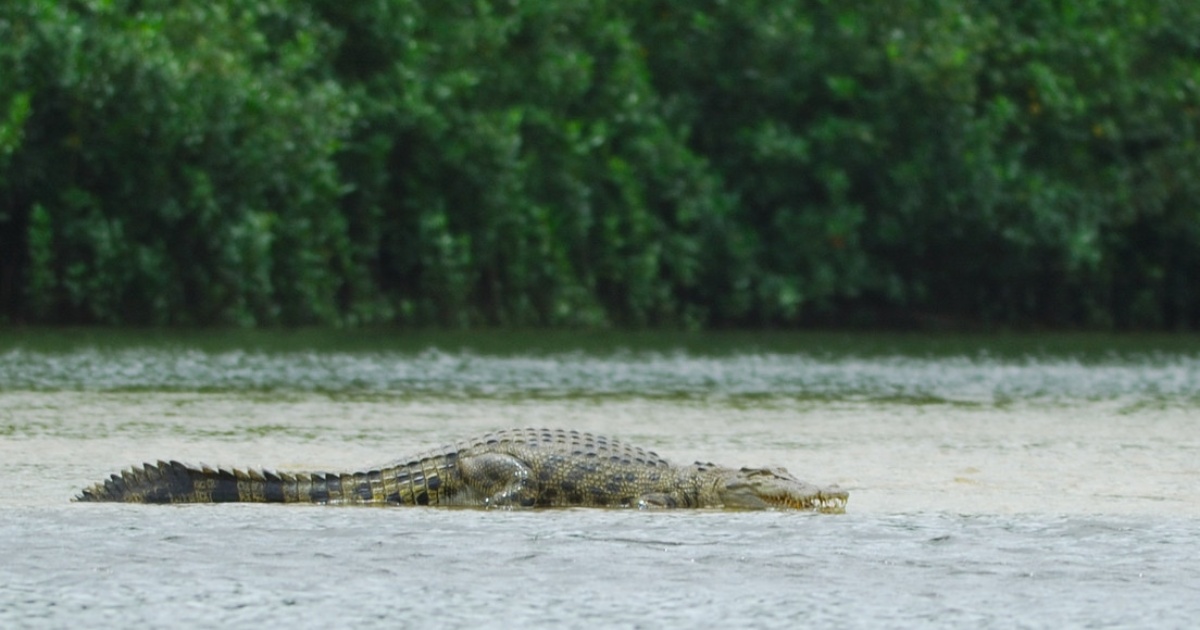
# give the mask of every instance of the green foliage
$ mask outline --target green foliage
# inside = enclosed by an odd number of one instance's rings
[[[842,321],[849,316],[868,322],[967,320],[996,324],[1196,328],[1200,321],[1195,292],[1185,289],[1200,273],[1193,237],[1200,218],[1191,190],[1195,183],[1200,11],[1188,5],[1112,1],[1082,5],[936,2],[690,2],[659,0],[637,21],[654,47],[649,55],[659,94],[678,103],[679,123],[692,127],[691,147],[710,159],[739,200],[737,223],[753,231],[751,255],[758,268],[755,313],[774,321]]]
[[[29,219],[28,242],[29,267],[27,287],[29,308],[36,317],[47,317],[49,309],[54,302],[57,281],[54,271],[54,255],[53,228],[49,214],[42,205],[34,205]]]
[[[30,96],[28,92],[18,92],[10,96],[4,117],[0,117],[0,160],[6,161],[21,144],[23,127],[30,111]]]
[[[178,324],[337,321],[334,293],[343,278],[339,264],[339,179],[333,159],[354,113],[338,85],[316,71],[334,33],[288,3],[251,1],[212,3],[136,2],[55,3],[27,0],[5,4],[1,18],[15,45],[12,76],[4,89],[33,94],[24,126],[25,141],[12,156],[2,182],[13,210],[4,225],[5,245],[34,254],[49,238],[55,255],[31,260],[21,270],[39,302],[28,306],[42,321]],[[39,292],[45,285],[62,288],[48,297]],[[31,222],[32,208],[47,214]]]
[[[1200,9],[1186,3],[1042,3],[690,0],[447,3],[430,0],[74,0],[15,0],[0,7],[0,252],[18,252],[0,261],[0,317],[25,321],[184,324],[682,326],[959,323],[1191,329],[1200,327],[1200,190],[1200,61]]]
[[[436,2],[347,6],[332,2],[319,4],[327,20],[349,36],[333,63],[349,79],[363,115],[342,162],[352,190],[344,206],[355,227],[362,266],[372,269],[390,313],[404,322],[582,325],[672,323],[699,318],[700,303],[688,294],[699,290],[698,254],[706,227],[726,210],[714,180],[676,134],[666,127],[642,60],[643,51],[618,13],[600,2],[450,5]]]

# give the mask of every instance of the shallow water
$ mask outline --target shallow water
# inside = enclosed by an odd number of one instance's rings
[[[1195,340],[1075,337],[993,339],[776,335],[689,336],[441,335],[378,339],[310,334],[97,336],[93,333],[35,333],[0,339],[0,471],[8,482],[0,510],[0,627],[135,626],[415,627],[436,624],[508,627],[794,626],[798,622],[837,627],[1189,627],[1200,614],[1200,356]],[[563,426],[616,435],[682,462],[703,459],[734,465],[778,463],[813,483],[837,483],[852,493],[846,515],[770,512],[498,511],[260,506],[135,506],[69,503],[80,487],[130,464],[160,458],[289,469],[345,469],[386,462],[449,440],[508,426]]]

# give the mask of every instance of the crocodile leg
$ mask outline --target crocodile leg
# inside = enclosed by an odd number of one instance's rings
[[[537,490],[531,479],[531,471],[528,465],[514,456],[500,453],[485,453],[459,458],[458,463],[464,486],[473,489],[485,507],[533,507],[537,501]]]
[[[649,493],[639,496],[636,506],[641,509],[650,509],[673,508],[678,507],[679,503],[675,497],[666,493]]]

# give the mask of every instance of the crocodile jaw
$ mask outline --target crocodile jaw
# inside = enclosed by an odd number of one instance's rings
[[[799,480],[782,467],[763,468],[743,468],[737,471],[729,471],[718,480],[715,490],[718,498],[725,508],[746,509],[781,509],[810,510],[828,513],[843,513],[849,494],[835,486],[822,487]]]

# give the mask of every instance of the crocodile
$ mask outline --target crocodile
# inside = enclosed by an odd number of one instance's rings
[[[780,467],[730,468],[702,462],[683,466],[673,464],[651,451],[596,434],[572,430],[527,428],[496,431],[367,471],[345,473],[277,472],[266,470],[213,468],[166,461],[131,468],[84,489],[74,500],[88,502],[170,503],[211,503],[234,502],[526,508],[537,507],[587,507],[788,509],[843,513],[849,494],[835,486],[820,487],[799,480]]]

